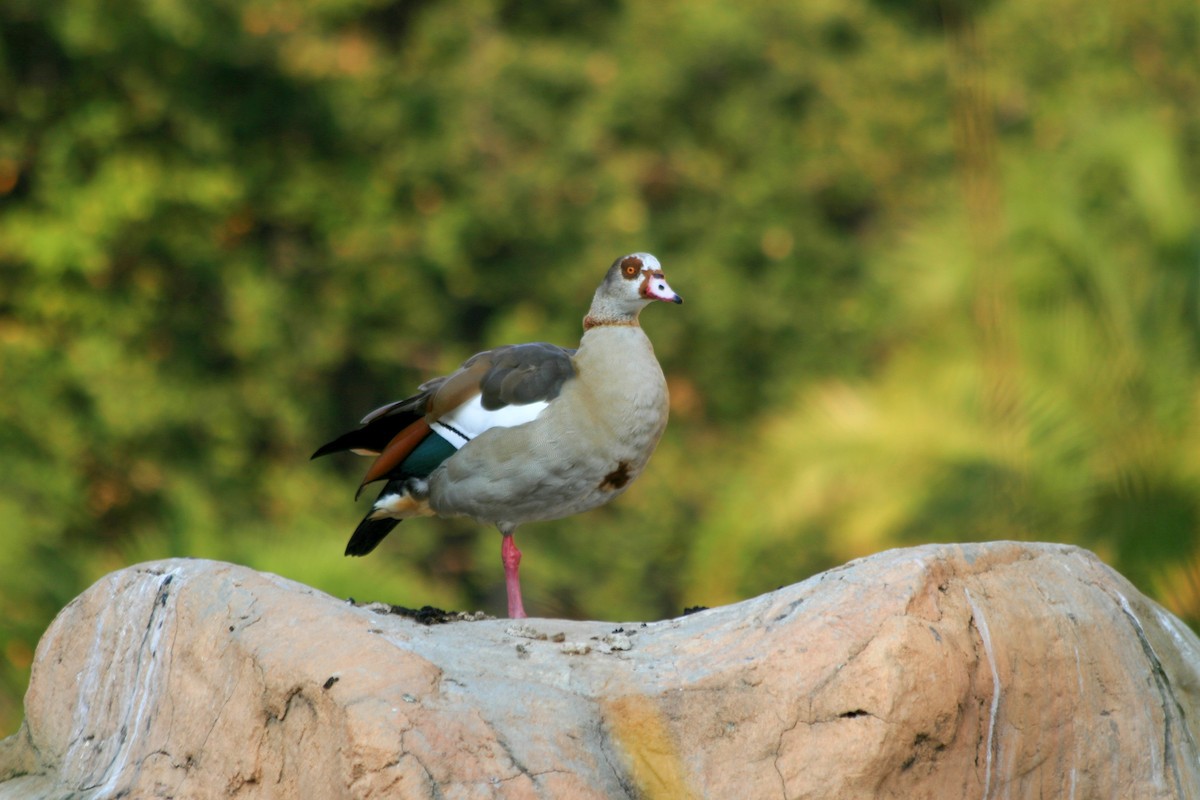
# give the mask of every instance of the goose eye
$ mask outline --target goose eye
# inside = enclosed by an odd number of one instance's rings
[[[622,273],[625,278],[630,279],[637,277],[640,273],[643,265],[641,259],[633,256],[629,256],[621,263]]]

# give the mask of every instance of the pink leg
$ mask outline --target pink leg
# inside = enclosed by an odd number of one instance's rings
[[[512,533],[503,534],[502,551],[502,562],[504,566],[508,606],[508,614],[511,619],[527,618],[523,606],[518,571],[521,555],[515,544]]]

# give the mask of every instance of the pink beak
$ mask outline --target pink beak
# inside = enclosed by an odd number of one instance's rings
[[[673,291],[665,280],[661,273],[650,276],[643,285],[643,293],[646,297],[657,300],[679,304],[683,303],[683,298]]]

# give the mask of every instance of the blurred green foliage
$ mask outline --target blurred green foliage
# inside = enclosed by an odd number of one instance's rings
[[[365,505],[350,502],[362,460],[306,461],[313,448],[373,409],[480,349],[511,341],[575,342],[591,291],[612,257],[635,249],[656,252],[687,304],[644,314],[673,390],[673,422],[648,472],[621,501],[591,514],[522,530],[526,598],[532,614],[649,619],[753,595],[891,545],[999,537],[1074,542],[1090,547],[1194,624],[1200,614],[1200,8],[1193,0],[1100,5],[1082,0],[897,3],[893,0],[571,2],[540,6],[504,0],[209,0],[9,0],[0,6],[0,395],[0,733],[15,728],[35,642],[58,609],[106,572],[142,560],[185,555],[233,560],[359,599],[503,610],[498,535],[467,521],[408,522],[368,559],[340,555]]]

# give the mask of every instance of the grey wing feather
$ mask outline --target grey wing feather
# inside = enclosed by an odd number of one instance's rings
[[[577,351],[546,343],[531,343],[498,348],[489,352],[491,366],[480,382],[483,409],[495,410],[507,405],[518,405],[551,400],[558,396],[565,381],[576,375],[572,357]]]
[[[500,347],[473,355],[453,374],[432,379],[420,385],[416,394],[380,407],[364,417],[361,424],[366,425],[382,418],[401,414],[432,415],[434,419],[451,411],[470,398],[481,394],[484,409],[495,410],[508,405],[518,405],[551,400],[558,396],[564,382],[576,374],[572,358],[576,351],[546,343],[533,343]]]

